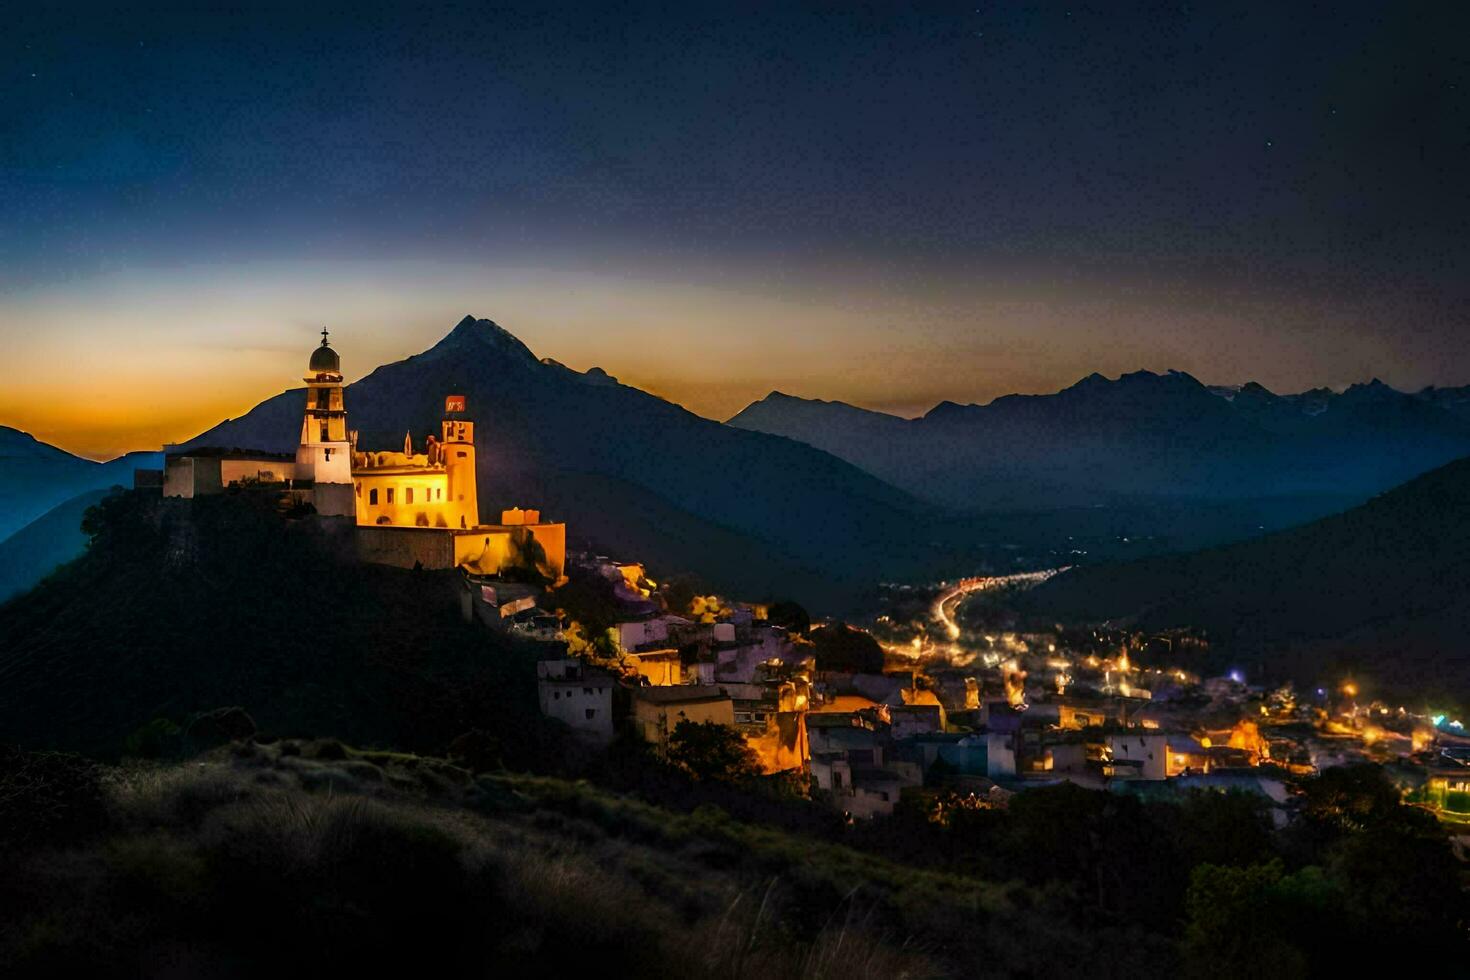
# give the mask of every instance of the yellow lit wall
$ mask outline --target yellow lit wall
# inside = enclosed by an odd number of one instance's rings
[[[647,679],[651,686],[669,686],[681,684],[683,679],[683,670],[679,651],[675,649],[668,649],[624,654],[630,664],[636,668],[639,675]]]
[[[635,696],[634,702],[635,713],[634,718],[637,729],[647,742],[662,749],[666,747],[668,734],[672,732],[679,722],[687,720],[695,723],[710,722],[734,727],[733,702],[728,698],[697,700],[672,704],[654,703]]]
[[[398,526],[452,528],[459,528],[459,508],[449,499],[447,475],[442,471],[385,470],[381,472],[354,470],[353,478],[357,500],[357,523],[365,525],[389,524]]]

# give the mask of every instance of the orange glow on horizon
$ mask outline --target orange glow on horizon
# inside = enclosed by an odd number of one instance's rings
[[[1306,355],[1312,344],[1276,351],[1284,323],[1309,332],[1314,324],[1333,324],[1335,337],[1353,336],[1343,324],[1380,322],[1377,309],[1330,299],[1260,299],[1270,317],[1245,300],[1226,313],[1142,286],[1118,303],[1116,283],[1057,282],[1029,272],[993,282],[967,275],[907,281],[861,263],[774,278],[764,266],[709,270],[600,265],[525,268],[487,262],[270,260],[247,263],[134,268],[0,296],[0,333],[8,342],[0,367],[0,421],[74,453],[100,459],[186,439],[299,383],[300,362],[325,322],[343,351],[348,380],[433,346],[467,313],[500,321],[538,356],[555,358],[578,371],[596,367],[708,418],[723,420],[774,390],[912,417],[945,400],[983,403],[1003,394],[1054,392],[1097,370],[1111,377],[1133,370],[1185,369],[1210,382],[1260,381],[1277,390],[1359,381]],[[1348,344],[1342,356],[1353,363],[1402,363],[1405,354]],[[1223,348],[1203,342],[1185,352],[1169,338],[1234,336]],[[1450,379],[1388,377],[1402,388]],[[85,397],[57,397],[85,383]]]

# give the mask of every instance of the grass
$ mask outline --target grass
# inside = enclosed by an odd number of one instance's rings
[[[607,833],[605,822],[528,805],[525,789],[550,792],[545,781],[521,787],[481,780],[438,760],[345,750],[344,758],[312,759],[312,744],[283,743],[276,746],[238,746],[185,765],[109,769],[103,781],[107,818],[90,836],[10,853],[0,880],[0,963],[6,976],[74,974],[224,976],[395,968],[419,972],[494,971],[521,976],[565,976],[591,962],[613,976],[926,977],[941,973],[929,956],[901,942],[890,944],[857,902],[839,903],[813,930],[789,928],[787,886],[777,875],[754,880],[692,860],[688,852]],[[569,798],[584,798],[587,789],[568,786]]]

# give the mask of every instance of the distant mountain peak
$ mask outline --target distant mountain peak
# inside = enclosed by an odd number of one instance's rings
[[[1351,402],[1370,400],[1377,401],[1411,397],[1384,383],[1381,379],[1375,377],[1366,383],[1357,383],[1347,388],[1342,397]]]
[[[583,383],[592,385],[615,386],[620,384],[618,379],[600,367],[594,366],[580,376]]]
[[[927,419],[951,417],[975,407],[971,405],[963,405],[951,400],[943,400],[930,409],[923,417]]]
[[[510,332],[492,320],[466,315],[444,338],[424,353],[425,357],[461,356],[478,357],[488,354],[501,357],[508,357],[520,362],[535,364],[540,362],[527,346]]]
[[[0,425],[0,457],[16,458],[79,459],[72,454],[38,440],[29,433],[10,427]]]

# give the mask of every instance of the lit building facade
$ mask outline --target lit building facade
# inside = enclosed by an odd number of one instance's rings
[[[313,506],[319,515],[355,519],[359,554],[364,561],[408,567],[461,568],[473,575],[563,580],[565,564],[565,524],[543,521],[538,510],[503,510],[499,524],[481,524],[477,488],[474,422],[465,416],[465,396],[448,395],[438,436],[430,435],[419,450],[408,433],[400,451],[365,451],[348,425],[340,357],[323,329],[321,343],[310,356],[300,437],[295,456],[203,448],[182,452],[166,451],[163,493],[168,497],[193,497],[252,487],[277,489]]]
[[[447,417],[441,423],[442,440],[429,435],[422,452],[415,452],[411,435],[406,434],[402,451],[357,451],[354,432],[351,475],[355,485],[357,522],[362,525],[385,525],[457,529],[471,529],[480,524],[476,484],[473,422],[450,414],[455,407],[462,413],[464,401],[459,395],[446,399]]]

